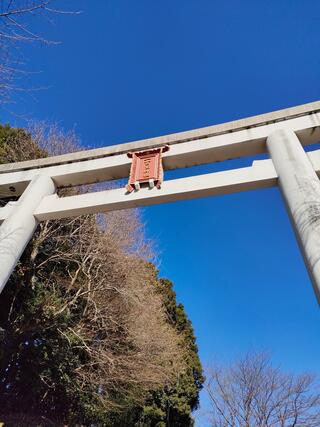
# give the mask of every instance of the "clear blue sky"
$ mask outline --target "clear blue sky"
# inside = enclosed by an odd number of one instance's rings
[[[29,46],[25,52],[31,70],[43,72],[30,77],[34,86],[48,86],[48,90],[21,96],[11,110],[38,119],[56,120],[66,129],[75,127],[85,145],[94,147],[120,143],[228,121],[320,99],[320,2],[316,0],[219,0],[104,0],[64,1],[57,4],[84,10],[80,16],[58,18],[55,26],[47,25],[41,29],[51,37],[62,41],[61,45],[46,47]],[[173,280],[179,301],[183,303],[194,325],[202,361],[206,365],[214,358],[225,362],[250,349],[269,349],[276,362],[293,371],[310,370],[320,373],[320,312],[278,190],[271,189],[145,208],[144,213],[149,236],[155,239],[161,254],[161,274]],[[248,164],[244,161],[234,161],[227,165],[217,165],[166,174],[171,178],[197,172],[205,172]],[[21,119],[3,111],[1,120],[20,125]],[[200,419],[198,425],[206,425]]]

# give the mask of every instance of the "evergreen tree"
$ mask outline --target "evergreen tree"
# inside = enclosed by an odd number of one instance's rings
[[[145,425],[159,427],[169,426],[180,427],[185,427],[193,425],[192,411],[197,410],[199,403],[199,393],[202,388],[204,380],[201,363],[198,355],[198,351],[192,325],[185,312],[183,305],[177,303],[176,298],[172,282],[166,279],[158,279],[157,284],[158,292],[162,295],[163,301],[167,311],[169,321],[183,337],[183,345],[187,348],[186,357],[187,370],[181,375],[176,383],[157,392],[153,393],[152,397],[143,408],[143,418]]]
[[[113,427],[133,426],[138,427],[190,427],[194,425],[194,421],[192,417],[192,412],[198,408],[199,402],[199,393],[203,386],[204,378],[192,325],[185,312],[183,305],[176,302],[176,294],[173,289],[173,284],[170,280],[158,278],[155,271],[154,283],[158,292],[161,296],[167,312],[167,320],[177,331],[182,338],[181,345],[186,349],[185,354],[186,369],[179,377],[175,383],[151,393],[144,406],[140,407],[133,405],[129,406],[129,410],[120,416],[116,416],[113,420]]]

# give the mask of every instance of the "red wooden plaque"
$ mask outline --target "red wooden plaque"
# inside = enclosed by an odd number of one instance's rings
[[[140,189],[140,184],[148,183],[151,188],[155,186],[159,189],[163,180],[163,174],[162,161],[161,156],[163,152],[168,151],[169,147],[166,146],[161,148],[157,149],[139,152],[129,153],[128,156],[132,157],[132,161],[129,180],[128,184],[126,187],[129,192]]]

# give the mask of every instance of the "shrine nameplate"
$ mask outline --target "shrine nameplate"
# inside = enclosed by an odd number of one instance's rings
[[[155,186],[160,189],[163,179],[163,174],[162,161],[161,156],[163,152],[168,151],[169,147],[166,146],[161,148],[157,149],[139,152],[129,153],[128,156],[132,158],[132,161],[128,185],[126,187],[129,192],[131,192],[135,189],[138,190],[140,189],[140,185],[146,183],[152,188]]]

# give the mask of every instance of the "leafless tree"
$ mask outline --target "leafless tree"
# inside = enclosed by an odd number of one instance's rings
[[[320,427],[320,399],[319,386],[312,375],[308,374],[296,375],[283,373],[279,368],[273,366],[268,355],[264,354],[250,354],[229,366],[211,369],[208,374],[206,388],[211,404],[210,422],[212,427]]]
[[[53,43],[36,30],[38,18],[50,21],[54,14],[73,14],[79,12],[68,12],[54,8],[55,0],[0,0],[0,103],[2,104],[10,102],[12,92],[18,90],[26,90],[25,86],[20,82],[27,73],[24,64],[22,49],[24,43],[37,42],[48,44]]]

